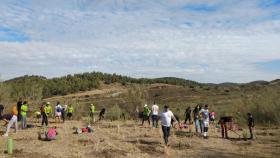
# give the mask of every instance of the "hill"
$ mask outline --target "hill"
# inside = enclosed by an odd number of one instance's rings
[[[29,101],[33,110],[38,110],[38,106],[44,101],[51,101],[54,106],[58,100],[62,103],[75,105],[80,116],[77,116],[77,119],[88,113],[88,107],[90,103],[96,103],[98,109],[105,107],[108,109],[110,117],[114,119],[118,118],[121,112],[125,112],[131,118],[136,117],[135,112],[136,108],[142,110],[142,106],[146,103],[150,105],[155,101],[161,106],[167,104],[183,119],[184,109],[189,106],[193,107],[198,104],[209,104],[212,110],[216,111],[219,116],[224,115],[234,115],[240,123],[246,123],[246,112],[252,112],[256,117],[257,123],[262,124],[272,123],[279,124],[280,120],[277,116],[280,109],[280,81],[276,80],[269,82],[263,81],[259,81],[243,84],[226,83],[220,84],[207,84],[171,77],[152,79],[147,79],[143,78],[139,79],[113,74],[106,74],[98,72],[91,73],[87,73],[63,76],[64,77],[48,79],[42,76],[25,76],[6,81],[1,84],[0,91],[0,102],[7,105],[14,103],[17,99],[21,97]]]

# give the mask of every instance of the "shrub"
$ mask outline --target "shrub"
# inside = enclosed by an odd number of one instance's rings
[[[108,109],[106,116],[106,118],[112,121],[117,120],[118,120],[121,115],[123,110],[118,106],[120,105],[115,104],[112,108]]]

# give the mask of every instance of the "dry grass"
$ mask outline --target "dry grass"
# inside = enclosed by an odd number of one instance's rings
[[[170,146],[166,148],[163,143],[162,134],[160,129],[154,129],[147,126],[145,127],[141,127],[133,121],[120,122],[116,121],[112,122],[104,121],[94,125],[94,133],[90,134],[83,134],[77,135],[73,134],[73,127],[83,127],[84,123],[77,121],[71,121],[64,124],[50,124],[53,125],[57,125],[59,134],[57,140],[49,142],[41,141],[37,139],[37,133],[40,129],[39,127],[21,131],[16,134],[11,134],[11,136],[14,140],[14,153],[13,157],[26,157],[30,158],[45,157],[102,157],[106,158],[117,157],[131,157],[135,158],[140,157],[205,157],[277,157],[280,153],[279,151],[280,143],[279,135],[280,129],[259,129],[256,131],[258,139],[254,141],[242,141],[230,132],[230,137],[234,137],[237,139],[227,140],[221,139],[219,134],[213,127],[210,131],[210,138],[205,140],[190,133],[188,129],[182,131],[178,129],[172,129],[170,140]],[[0,137],[0,157],[9,157],[4,152],[6,149],[7,138]],[[118,124],[120,126],[119,133],[117,128]],[[269,133],[264,135],[263,133]]]

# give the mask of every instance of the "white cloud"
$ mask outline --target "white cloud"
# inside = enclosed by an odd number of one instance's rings
[[[262,79],[271,80],[280,77],[279,72],[266,72],[257,68],[254,63],[280,59],[279,45],[280,37],[280,20],[268,18],[270,14],[280,8],[262,9],[257,7],[257,1],[210,1],[212,5],[217,6],[217,10],[209,13],[191,12],[180,9],[185,5],[194,1],[164,1],[160,3],[156,1],[146,1],[140,4],[135,1],[123,1],[119,0],[114,3],[108,0],[100,1],[72,0],[55,2],[33,1],[28,4],[11,3],[0,5],[0,22],[3,26],[18,30],[30,37],[31,41],[21,43],[0,41],[0,63],[1,67],[0,72],[5,79],[26,74],[39,74],[51,77],[79,72],[94,71],[114,72],[137,77],[150,77],[173,76],[186,78],[204,82],[224,82],[228,81],[239,82],[245,82]],[[210,3],[204,0],[197,3]]]

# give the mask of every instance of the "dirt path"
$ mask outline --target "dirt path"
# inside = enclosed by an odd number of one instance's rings
[[[77,121],[71,121],[64,124],[57,124],[59,134],[57,140],[49,142],[41,141],[37,139],[37,132],[41,129],[38,127],[20,131],[16,134],[11,134],[11,136],[14,140],[14,157],[28,158],[47,157],[103,157],[107,158],[116,157],[137,157],[189,157],[207,157],[211,158],[222,157],[276,157],[280,154],[279,149],[280,148],[279,129],[258,129],[257,133],[258,139],[253,141],[225,140],[220,138],[219,134],[213,127],[210,131],[211,138],[205,140],[196,136],[188,130],[180,130],[172,129],[170,140],[170,146],[166,148],[163,144],[161,129],[155,129],[148,127],[142,127],[133,121],[128,121],[124,123],[118,122],[101,122],[95,125],[94,126],[94,134],[83,134],[77,135],[73,134],[73,127],[83,127],[84,123]],[[9,157],[4,152],[6,149],[7,138],[0,137],[0,157]],[[121,126],[118,134],[117,125]]]

